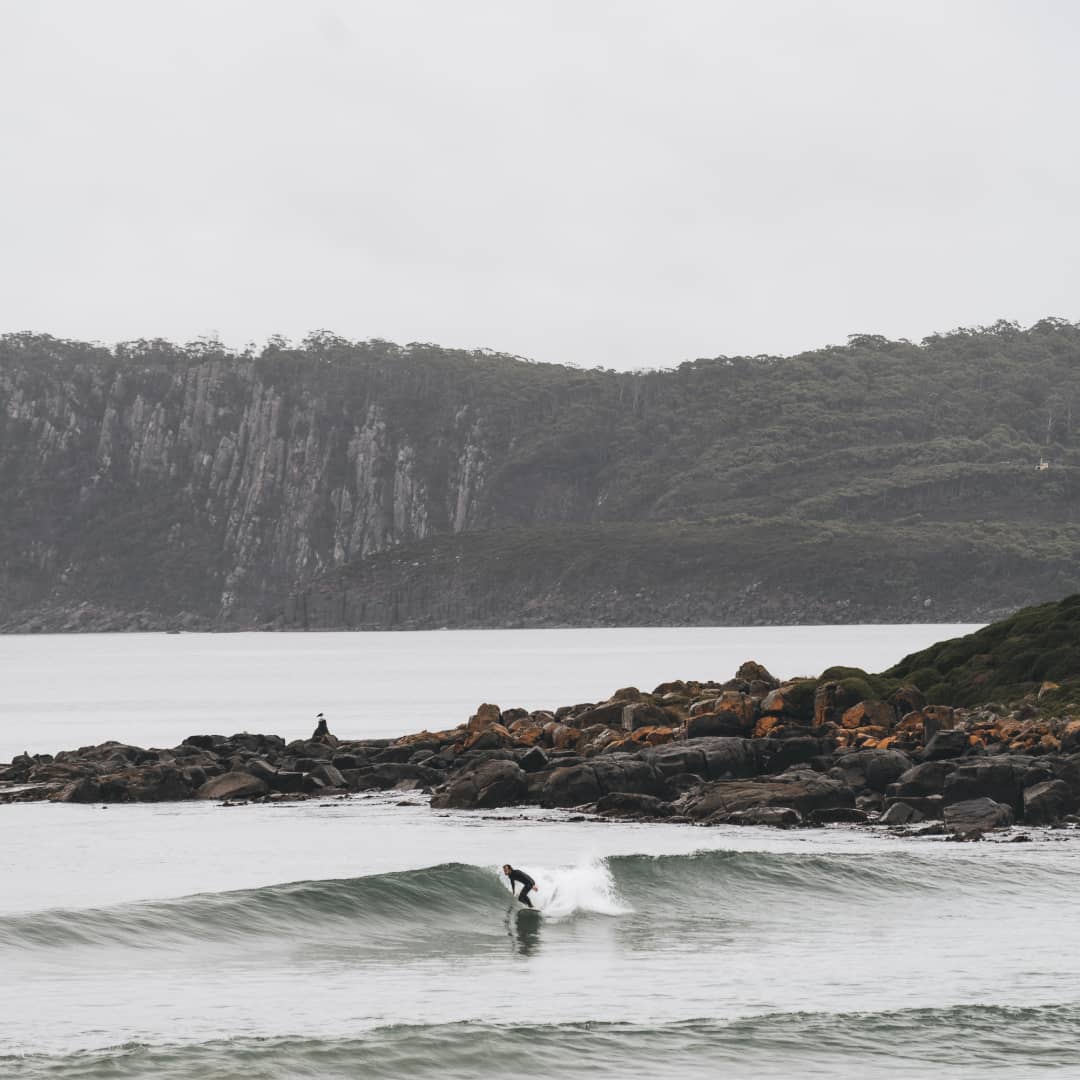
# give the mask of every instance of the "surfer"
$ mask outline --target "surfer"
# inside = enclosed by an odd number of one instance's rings
[[[520,892],[517,896],[521,903],[531,908],[533,906],[527,894],[537,888],[534,879],[522,870],[513,868],[510,864],[505,864],[502,871],[508,878],[511,884],[511,890],[513,894],[514,883],[518,882],[522,886]]]

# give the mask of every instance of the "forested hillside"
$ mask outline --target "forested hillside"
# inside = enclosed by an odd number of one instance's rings
[[[313,335],[297,347],[275,340],[262,349],[235,354],[210,341],[181,348],[159,340],[108,348],[28,334],[0,337],[0,624],[8,629],[90,629],[140,626],[396,626],[763,622],[984,618],[1080,589],[1080,326],[1049,318],[1024,331],[1008,322],[907,343],[868,335],[800,356],[700,359],[669,370],[630,374],[535,363],[499,354]]]

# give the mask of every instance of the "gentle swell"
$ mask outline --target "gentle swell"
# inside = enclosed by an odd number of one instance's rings
[[[152,1046],[132,1044],[97,1052],[0,1058],[2,1075],[28,1080],[185,1080],[193,1076],[257,1076],[270,1080],[298,1077],[439,1078],[443,1080],[504,1076],[618,1078],[651,1075],[676,1076],[683,1080],[729,1075],[781,1078],[799,1077],[920,1078],[943,1075],[958,1080],[985,1076],[988,1070],[1011,1077],[1048,1074],[1075,1075],[1080,1066],[1080,1006],[1073,1003],[1022,1008],[976,1005],[874,1012],[809,1012],[757,1015],[729,1021],[699,1019],[664,1025],[583,1022],[545,1025],[498,1025],[475,1023],[388,1026],[345,1039],[309,1038],[238,1039],[197,1044]]]
[[[31,948],[73,945],[182,946],[199,941],[216,942],[260,936],[293,938],[346,931],[377,946],[412,941],[424,933],[444,933],[461,943],[479,928],[497,922],[512,902],[496,868],[451,863],[425,869],[340,880],[306,881],[245,890],[85,910],[55,910],[0,918],[0,947]],[[893,851],[870,854],[809,854],[715,851],[671,856],[628,855],[561,868],[529,867],[539,883],[536,902],[548,919],[638,913],[645,918],[705,904],[733,909],[775,900],[794,905],[811,897],[857,900],[947,890],[952,898],[991,891],[1003,901],[1026,896],[1035,887],[1069,900],[1080,887],[1080,870],[1037,864],[1010,863],[955,855],[933,858]]]

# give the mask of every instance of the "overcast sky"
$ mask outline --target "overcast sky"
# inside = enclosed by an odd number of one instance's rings
[[[1048,314],[1080,319],[1080,75],[1080,6],[1063,0],[814,0],[251,0],[0,0],[0,328],[108,341],[155,335],[184,340],[215,332],[232,345],[326,327],[346,336],[489,347],[551,361],[618,367],[668,366],[699,355],[802,351],[867,331],[909,337],[1005,317],[1028,323]]]

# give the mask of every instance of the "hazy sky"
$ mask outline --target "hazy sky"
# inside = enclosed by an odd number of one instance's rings
[[[0,330],[30,329],[105,341],[157,335],[184,340],[216,331],[230,345],[324,327],[349,336],[489,347],[547,360],[620,367],[667,366],[695,356],[804,350],[867,331],[907,337],[1008,317],[1026,323],[1048,314],[1080,319],[1080,74],[1080,6],[1064,0],[834,0],[250,0],[0,0]]]

